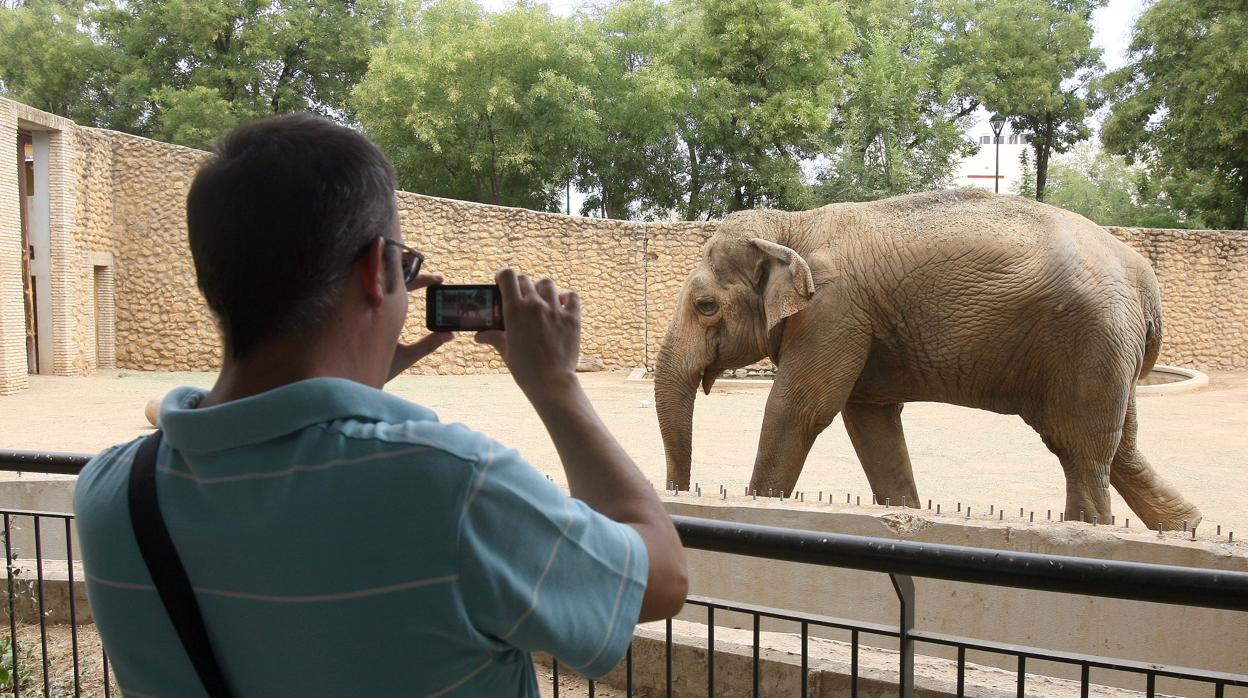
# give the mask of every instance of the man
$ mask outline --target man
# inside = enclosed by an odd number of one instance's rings
[[[652,489],[599,420],[574,375],[579,343],[580,303],[576,295],[505,269],[499,273],[506,331],[479,332],[476,340],[495,347],[550,433],[565,468],[572,497],[567,497],[511,450],[461,425],[440,425],[432,411],[381,392],[383,384],[452,337],[434,333],[409,346],[397,341],[408,314],[408,292],[442,280],[419,272],[421,256],[405,246],[397,216],[392,168],[362,135],[320,119],[297,114],[239,126],[195,177],[187,201],[188,233],[199,286],[221,327],[226,354],[213,390],[177,388],[162,403],[156,477],[160,511],[191,582],[220,671],[235,696],[538,695],[529,651],[542,650],[590,677],[606,673],[626,651],[635,622],[669,617],[680,609],[688,585],[681,543]],[[91,606],[117,679],[128,697],[205,695],[140,555],[128,515],[127,486],[138,440],[102,451],[83,471],[76,492],[76,509]]]

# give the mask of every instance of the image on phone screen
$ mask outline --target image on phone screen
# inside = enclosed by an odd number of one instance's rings
[[[428,287],[428,324],[430,329],[439,330],[478,331],[502,328],[501,299],[497,286],[491,285],[439,285]]]

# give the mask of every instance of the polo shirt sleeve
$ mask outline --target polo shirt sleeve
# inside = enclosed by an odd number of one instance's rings
[[[528,651],[544,651],[587,677],[598,678],[611,670],[627,650],[638,618],[648,573],[648,555],[642,538],[632,527],[612,521],[576,499],[570,498],[512,451],[493,443],[489,454],[476,465],[465,499],[460,531],[460,580],[469,621],[483,635],[504,645]]]

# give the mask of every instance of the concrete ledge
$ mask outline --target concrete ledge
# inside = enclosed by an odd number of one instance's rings
[[[43,566],[43,579],[42,586],[44,619],[48,624],[69,624],[71,619],[69,598],[70,592],[67,565],[63,562],[45,560]],[[19,623],[34,624],[39,623],[39,583],[35,560],[18,560],[14,562],[13,591],[14,614]],[[74,564],[73,603],[75,624],[84,625],[93,623],[93,615],[88,603],[84,573],[80,561]],[[6,577],[0,581],[0,622],[7,623],[9,616],[9,598],[7,570],[0,570],[6,572]]]

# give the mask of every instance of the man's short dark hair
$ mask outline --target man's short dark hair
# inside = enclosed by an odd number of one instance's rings
[[[396,214],[394,171],[384,155],[362,134],[319,117],[295,114],[247,122],[232,131],[194,178],[187,199],[188,234],[199,287],[221,327],[227,352],[238,359],[264,342],[286,333],[314,334],[319,323],[325,319],[354,259],[371,240],[390,233]]]

